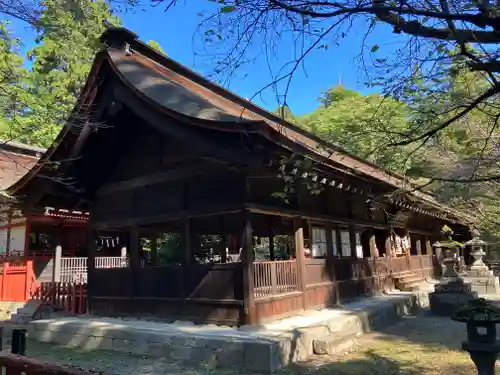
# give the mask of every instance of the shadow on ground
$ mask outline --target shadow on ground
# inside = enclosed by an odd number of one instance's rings
[[[329,374],[342,375],[374,375],[378,374],[382,375],[432,375],[436,374],[445,375],[469,375],[475,372],[472,364],[448,364],[442,367],[439,363],[420,363],[414,359],[409,359],[403,360],[381,355],[372,350],[367,350],[362,357],[353,359],[349,356],[343,357],[331,358],[332,362],[326,362],[323,360],[294,365],[283,371],[295,373],[306,374],[325,375]]]
[[[463,323],[452,321],[450,318],[434,316],[429,313],[423,313],[415,316],[408,316],[404,317],[397,323],[385,327],[379,328],[372,333],[378,340],[385,341],[403,341],[425,346],[430,350],[434,350],[438,347],[461,351],[461,344],[466,338],[466,327]]]

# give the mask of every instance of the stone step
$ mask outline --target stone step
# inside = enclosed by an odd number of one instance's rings
[[[405,278],[397,278],[398,281],[402,283],[409,283],[417,281],[423,281],[424,279],[421,274],[412,274],[414,275],[410,275],[403,277]]]
[[[10,322],[14,324],[26,325],[29,324],[32,320],[32,315],[28,315],[16,313],[13,313],[11,317]]]
[[[400,285],[399,288],[400,291],[409,292],[416,292],[420,290],[421,289],[421,285],[423,281],[424,280],[420,281],[416,281],[411,283],[403,284]]]

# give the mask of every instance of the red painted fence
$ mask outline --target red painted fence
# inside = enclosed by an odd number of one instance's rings
[[[33,261],[28,260],[26,261],[19,261],[15,263],[5,262],[0,265],[0,301],[8,301],[23,302],[29,300],[31,293],[36,282],[36,279],[33,268]]]
[[[87,285],[82,283],[49,282],[42,282],[36,290],[32,297],[34,299],[42,302],[33,315],[33,318],[36,318],[43,305],[48,305],[70,314],[83,314],[87,313]]]

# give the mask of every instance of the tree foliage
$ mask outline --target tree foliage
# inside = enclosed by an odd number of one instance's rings
[[[9,29],[7,23],[0,24],[0,111],[2,119],[0,126],[0,138],[7,140],[14,140],[38,146],[49,146],[67,119],[85,83],[96,53],[101,46],[98,40],[105,28],[105,23],[117,25],[121,24],[120,19],[113,14],[108,2],[101,0],[84,0],[76,2],[60,0],[46,0],[36,10],[36,23],[32,24],[36,37],[34,46],[23,54],[18,40]],[[147,43],[161,52],[161,47],[153,40]],[[91,119],[83,118],[76,121],[89,124]],[[91,125],[100,126],[96,123]]]
[[[406,150],[402,148],[396,150],[379,147],[385,142],[399,132],[405,131],[408,125],[406,104],[390,98],[384,98],[377,94],[363,96],[340,85],[328,90],[319,100],[322,105],[315,111],[301,120],[304,126],[327,141],[337,145],[354,154],[375,163],[402,172],[405,164],[404,159],[407,154]]]

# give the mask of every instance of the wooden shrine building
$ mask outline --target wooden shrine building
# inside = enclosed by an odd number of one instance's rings
[[[103,36],[104,49],[98,53],[79,101],[68,124],[39,163],[7,192],[19,198],[25,212],[47,207],[65,207],[90,213],[88,247],[88,297],[91,312],[98,315],[142,315],[225,324],[246,324],[294,314],[304,309],[333,305],[352,298],[374,295],[392,287],[402,273],[409,272],[422,277],[433,274],[431,242],[438,238],[441,227],[446,223],[464,238],[468,236],[468,218],[436,202],[433,197],[420,192],[409,193],[411,185],[401,177],[346,153],[198,75],[138,40],[137,36],[126,29],[110,28]],[[95,238],[104,233],[116,236],[127,248],[129,267],[102,270],[94,267],[93,260],[98,253]]]

